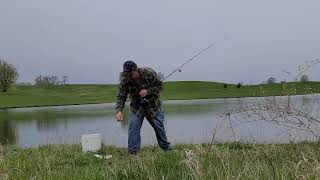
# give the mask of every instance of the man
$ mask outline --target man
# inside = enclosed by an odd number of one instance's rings
[[[122,122],[123,120],[123,113],[122,113],[128,94],[129,94],[131,101],[130,105],[129,120],[128,143],[128,154],[136,154],[140,148],[141,144],[141,139],[140,132],[144,117],[145,117],[153,128],[156,134],[158,144],[164,151],[171,150],[170,142],[168,142],[163,122],[164,120],[164,113],[161,109],[160,93],[162,90],[162,82],[158,77],[156,72],[149,68],[138,68],[135,62],[131,61],[126,61],[123,65],[123,71],[120,75],[120,82],[119,89],[117,97],[116,112],[116,120]]]

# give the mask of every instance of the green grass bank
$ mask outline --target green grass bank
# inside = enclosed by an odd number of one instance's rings
[[[81,104],[102,103],[115,102],[118,85],[63,85],[59,86],[42,87],[32,86],[17,86],[13,87],[6,93],[0,91],[0,108],[21,107],[43,106],[56,105],[70,105]],[[180,82],[164,82],[164,89],[162,96],[164,100],[191,99],[205,99],[222,98],[241,97],[264,96],[286,95],[289,94],[295,95],[297,94],[320,93],[320,82],[308,82],[304,83],[300,82],[296,82],[281,84],[257,85],[245,85],[240,88],[233,84],[227,84],[226,88],[224,87],[224,83],[193,81],[184,81]]]
[[[53,145],[27,149],[11,146],[0,146],[0,179],[107,179],[135,179],[139,180],[150,179],[215,179],[320,179],[320,143],[307,143],[309,142],[294,144],[248,144],[235,142],[233,143],[218,143],[211,145],[207,144],[197,145],[175,145],[173,151],[167,152],[160,151],[158,147],[155,148],[151,146],[142,148],[138,155],[134,156],[128,155],[125,148],[103,147],[100,154],[110,154],[114,157],[108,160],[96,158],[92,153],[82,153],[80,145]]]

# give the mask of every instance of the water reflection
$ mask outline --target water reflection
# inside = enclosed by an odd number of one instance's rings
[[[58,125],[63,125],[64,129],[64,130],[68,130],[68,125],[67,121],[69,120],[65,119],[56,119],[53,121],[54,120],[42,119],[37,119],[36,122],[36,126],[39,131],[46,131],[50,129],[58,128],[60,126]]]
[[[0,144],[16,144],[17,137],[16,134],[16,130],[14,126],[11,121],[7,118],[8,110],[0,110],[1,116],[2,117],[0,121]]]

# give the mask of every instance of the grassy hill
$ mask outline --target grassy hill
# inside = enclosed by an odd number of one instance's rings
[[[52,86],[48,87],[26,86],[18,86],[12,87],[7,93],[0,92],[0,108],[19,107],[41,106],[56,105],[86,104],[93,103],[100,103],[115,102],[118,89],[118,85],[67,85],[63,86]],[[297,94],[320,93],[320,82],[309,82],[303,83],[299,82],[295,82],[283,84],[257,85],[247,85],[240,88],[233,84],[227,84],[226,88],[224,87],[224,83],[196,81],[182,81],[178,82],[164,82],[164,89],[162,96],[164,100],[183,99],[197,99],[220,98],[239,97],[264,96],[285,95],[289,93],[294,95]]]

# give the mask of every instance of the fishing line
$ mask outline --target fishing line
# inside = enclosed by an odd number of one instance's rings
[[[215,42],[212,43],[207,47],[202,50],[194,55],[181,65],[170,73],[170,74],[161,80],[162,81],[163,81],[174,74],[174,73],[178,71],[181,72],[182,70],[180,69],[188,63],[195,59],[197,57],[201,55],[201,54],[209,49],[217,43]]]

